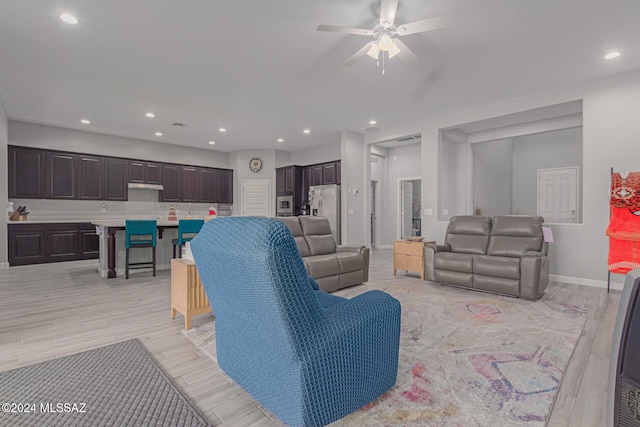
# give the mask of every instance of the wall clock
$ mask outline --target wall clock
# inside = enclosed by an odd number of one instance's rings
[[[255,173],[259,172],[262,168],[262,161],[261,159],[256,157],[257,158],[252,158],[249,163],[249,169]]]

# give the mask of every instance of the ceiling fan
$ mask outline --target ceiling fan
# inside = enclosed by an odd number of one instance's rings
[[[384,75],[384,68],[385,52],[388,59],[398,56],[405,63],[415,62],[419,58],[397,37],[434,30],[448,26],[452,20],[454,15],[442,15],[405,24],[394,24],[399,0],[381,0],[379,23],[375,20],[373,30],[325,25],[319,25],[317,31],[336,32],[346,34],[371,36],[375,39],[369,42],[342,64],[344,66],[351,66],[366,55],[378,60],[378,66],[380,62],[380,57],[382,57]]]

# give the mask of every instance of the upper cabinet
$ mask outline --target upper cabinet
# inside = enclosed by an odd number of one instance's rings
[[[160,201],[169,202],[233,203],[233,170],[151,162],[136,160],[14,146],[8,146],[8,198],[48,199],[105,200],[124,201],[128,200],[128,183],[160,184],[164,187],[159,196]],[[287,182],[288,187],[295,184]]]
[[[47,179],[46,198],[55,199],[77,199],[77,193],[76,181],[77,175],[77,155],[64,152],[47,152],[46,159],[47,157],[46,175]]]
[[[162,184],[162,169],[161,164],[134,160],[129,160],[129,182],[135,183]]]
[[[8,182],[9,185],[8,192],[8,198],[36,198],[40,199],[45,198],[46,176],[46,156],[45,151],[19,147],[9,146],[8,153],[9,157],[8,166],[9,171]]]
[[[162,166],[162,181],[163,189],[160,195],[160,200],[167,202],[178,202],[182,200],[182,179],[181,181],[182,173],[182,165],[164,164]]]
[[[100,157],[84,155],[78,155],[78,198],[85,200],[100,200],[104,199],[104,159]]]
[[[105,200],[124,201],[128,200],[128,160],[117,158],[104,158],[104,179],[103,183]]]
[[[218,203],[222,203],[233,204],[233,170],[224,169],[220,169],[218,175]]]

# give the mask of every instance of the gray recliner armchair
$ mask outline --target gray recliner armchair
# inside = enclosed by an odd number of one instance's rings
[[[426,280],[451,285],[486,291],[534,300],[541,297],[549,282],[548,244],[544,240],[542,230],[543,218],[539,216],[497,216],[493,218],[480,216],[456,216],[451,219],[446,232],[444,245],[429,244],[424,248],[425,276]]]

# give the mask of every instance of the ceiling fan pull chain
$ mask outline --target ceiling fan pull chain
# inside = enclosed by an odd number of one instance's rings
[[[385,72],[385,58],[384,51],[380,52],[382,53],[382,73],[384,76]]]

